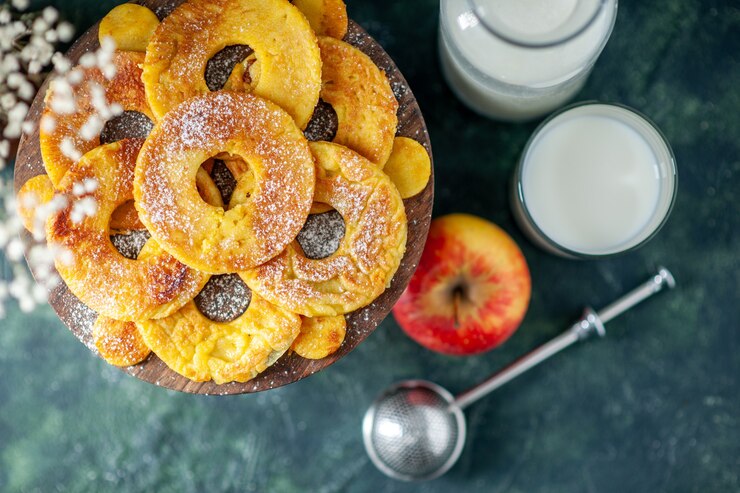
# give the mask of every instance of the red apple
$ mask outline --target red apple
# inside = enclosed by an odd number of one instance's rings
[[[497,226],[481,218],[464,214],[452,214],[433,220],[424,252],[412,280],[393,310],[394,317],[406,333],[421,345],[434,351],[454,355],[469,355],[487,351],[501,344],[518,328],[527,310],[531,289],[531,279],[524,256],[510,236]]]

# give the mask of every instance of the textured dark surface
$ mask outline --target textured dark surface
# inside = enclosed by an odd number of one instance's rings
[[[740,14],[736,2],[672,0],[622,2],[614,33],[579,100],[617,101],[636,107],[657,122],[672,143],[679,164],[679,192],[673,216],[658,237],[639,251],[611,260],[578,263],[548,256],[521,239],[506,205],[506,181],[534,125],[504,125],[481,119],[458,103],[442,81],[436,58],[437,1],[377,2],[350,0],[349,13],[384,46],[407,78],[424,112],[434,145],[437,186],[436,215],[459,210],[487,217],[511,232],[523,248],[533,274],[532,306],[521,329],[502,347],[486,355],[465,359],[433,355],[408,340],[390,318],[349,356],[327,370],[297,384],[262,394],[227,398],[184,395],[154,387],[107,366],[78,342],[47,308],[25,316],[13,308],[0,325],[0,491],[84,491],[433,492],[740,492],[740,329],[738,304],[740,225],[736,203],[740,171]],[[564,328],[587,302],[599,307],[643,279],[659,262],[669,266],[680,286],[608,325],[609,337],[572,349],[468,409],[469,440],[459,464],[445,477],[422,486],[397,483],[380,476],[365,456],[360,437],[361,416],[378,391],[398,379],[424,376],[458,392]],[[57,0],[57,5],[83,30],[115,4],[111,1]]]

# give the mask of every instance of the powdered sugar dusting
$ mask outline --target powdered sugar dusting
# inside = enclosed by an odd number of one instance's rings
[[[195,297],[194,302],[202,314],[212,321],[223,323],[233,321],[246,311],[251,301],[251,291],[237,275],[233,274],[213,276],[199,294]]]
[[[301,231],[298,235],[297,240],[302,249],[305,256],[310,259],[322,259],[328,257],[337,251],[345,233],[345,226],[344,221],[340,214],[336,211],[330,211],[325,213],[310,215]]]

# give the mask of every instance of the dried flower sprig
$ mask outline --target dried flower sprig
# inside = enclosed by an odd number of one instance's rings
[[[12,7],[6,4],[0,7],[0,125],[5,139],[17,139],[24,130],[28,132],[34,128],[25,120],[29,105],[44,77],[43,71],[56,59],[64,58],[62,54],[56,51],[56,45],[60,42],[69,42],[74,34],[74,27],[66,21],[60,21],[58,11],[52,7],[48,7],[39,12],[27,13],[20,12],[28,6],[27,0],[13,0]],[[7,164],[9,145],[0,148],[0,170]]]
[[[112,60],[116,44],[110,39],[104,39],[99,50],[83,55],[79,62],[81,68],[73,68],[72,62],[55,49],[58,44],[71,41],[75,31],[71,24],[60,20],[58,11],[50,6],[39,12],[23,13],[29,4],[29,0],[12,0],[10,5],[0,5],[0,130],[0,172],[10,160],[11,141],[18,138],[22,132],[30,133],[35,127],[26,119],[31,100],[51,67],[57,75],[53,83],[55,94],[53,112],[60,116],[74,112],[78,106],[75,95],[79,85],[86,83],[95,111],[79,132],[83,140],[91,140],[101,132],[106,121],[122,112],[120,105],[108,103],[103,86],[93,81],[85,81],[83,68],[98,68],[107,80],[115,77],[116,67]],[[71,253],[57,245],[43,243],[45,233],[44,228],[47,218],[71,205],[70,218],[73,222],[80,222],[97,212],[98,205],[92,195],[99,185],[93,178],[74,184],[72,195],[55,194],[52,199],[44,203],[32,192],[15,198],[12,185],[0,177],[0,250],[11,265],[11,279],[0,278],[0,318],[4,316],[6,300],[15,299],[22,311],[28,312],[47,300],[49,290],[61,281],[54,267],[54,261],[71,262]],[[18,205],[34,211],[32,236],[36,242],[26,250],[20,235],[24,225],[18,214]],[[60,150],[74,161],[81,159],[81,154],[71,139],[62,143]],[[46,117],[41,122],[42,129],[50,133],[56,124],[54,117]],[[32,280],[23,261],[24,250],[38,283]]]

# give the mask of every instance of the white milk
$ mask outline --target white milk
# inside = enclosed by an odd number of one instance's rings
[[[552,242],[574,252],[589,255],[603,255],[626,250],[642,242],[661,226],[672,205],[675,189],[675,166],[670,149],[656,129],[640,116],[622,107],[602,104],[590,104],[576,107],[557,116],[544,125],[531,140],[520,163],[518,189],[529,218],[515,208],[520,222],[533,222],[537,228],[523,228],[541,244],[543,234]]]
[[[592,18],[598,7],[598,0],[476,0],[478,6],[486,9],[485,22],[520,42],[554,41],[574,34],[574,30],[587,24],[587,28],[568,41],[559,42],[549,47],[532,47],[518,46],[499,37],[486,28],[473,10],[469,0],[441,0],[440,56],[443,72],[450,86],[462,101],[474,110],[489,117],[512,121],[521,121],[543,115],[564,104],[581,89],[592,66],[609,37],[616,15],[616,0],[605,0],[605,4],[589,24],[578,19]]]

